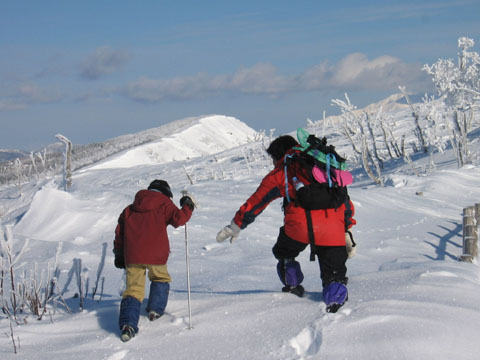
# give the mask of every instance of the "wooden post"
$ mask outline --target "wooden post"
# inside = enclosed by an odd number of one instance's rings
[[[64,156],[64,172],[63,176],[64,182],[64,190],[66,191],[71,187],[72,183],[71,159],[72,157],[72,144],[70,140],[64,136],[60,134],[56,134],[56,138],[66,145]]]
[[[461,261],[472,262],[478,253],[477,234],[477,227],[475,215],[476,206],[471,206],[463,209],[463,253],[460,259]]]

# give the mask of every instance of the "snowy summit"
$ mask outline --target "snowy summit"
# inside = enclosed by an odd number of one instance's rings
[[[214,154],[233,147],[246,143],[249,139],[253,141],[256,132],[237,119],[230,117],[219,115],[206,116],[208,117],[193,118],[185,124],[181,124],[184,128],[179,132],[179,127],[171,127],[171,133],[166,132],[161,139],[142,146],[127,150],[93,167],[93,169],[122,168],[144,165],[163,164],[174,161],[184,160],[197,157]]]

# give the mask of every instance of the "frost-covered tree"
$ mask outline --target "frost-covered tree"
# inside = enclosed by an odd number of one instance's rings
[[[475,120],[475,105],[480,101],[480,55],[476,52],[470,50],[474,45],[474,40],[466,37],[462,37],[458,39],[459,52],[457,65],[453,60],[440,59],[432,65],[424,65],[423,70],[430,74],[440,97],[446,104],[449,108],[452,119],[451,129],[452,133],[452,143],[457,153],[457,158],[460,166],[471,163],[472,159],[469,147],[468,135]]]
[[[22,189],[22,182],[24,181],[23,170],[24,167],[19,158],[15,159],[12,166],[16,179],[20,198],[23,194]]]
[[[346,101],[338,99],[333,99],[332,103],[340,108],[341,114],[337,130],[341,134],[348,138],[357,159],[359,158],[366,173],[375,183],[383,186],[383,181],[381,171],[383,165],[383,161],[379,154],[376,136],[374,131],[375,123],[372,123],[372,118],[367,112],[356,112],[356,107],[352,105],[347,94],[345,94]],[[374,167],[376,171],[372,171]],[[373,118],[376,119],[375,114]]]
[[[428,96],[427,94],[422,98],[423,102],[417,105],[417,109],[419,117],[422,118],[422,131],[425,136],[426,142],[429,148],[429,153],[434,149],[441,153],[444,152],[449,142],[453,145],[451,127],[446,115],[444,103],[433,96]]]
[[[455,64],[453,60],[440,59],[432,65],[424,65],[423,69],[430,74],[438,92],[445,100],[447,104],[459,110],[466,111],[471,109],[473,105],[480,99],[480,56],[477,52],[469,51],[474,45],[474,40],[464,37],[458,38],[458,46],[460,50],[458,54],[458,64]]]
[[[428,147],[427,143],[425,139],[425,135],[420,124],[420,117],[418,111],[411,102],[408,94],[405,87],[401,86],[399,86],[399,88],[408,104],[412,112],[412,117],[413,115],[415,125],[414,132],[414,133],[417,138],[422,149],[424,153],[428,153]]]

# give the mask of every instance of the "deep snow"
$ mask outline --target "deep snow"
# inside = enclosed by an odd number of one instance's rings
[[[233,149],[192,154],[189,148],[206,149],[201,128],[181,130],[198,132],[196,136],[180,134],[176,137],[187,155],[177,162],[177,151],[163,146],[161,156],[170,160],[155,165],[160,142],[147,144],[75,173],[70,192],[61,192],[60,179],[41,180],[24,187],[24,196],[20,199],[15,188],[0,188],[2,223],[15,223],[13,230],[19,247],[28,237],[29,249],[23,254],[18,274],[36,262],[41,269],[53,262],[58,243],[62,242],[60,289],[66,285],[74,259],[80,259],[90,282],[90,291],[82,312],[74,295],[78,291],[74,280],[69,283],[64,297],[74,313],[68,314],[59,304],[55,313],[39,321],[30,315],[24,324],[13,326],[19,354],[14,355],[8,318],[0,316],[0,347],[3,359],[202,359],[476,359],[480,356],[480,331],[480,274],[478,265],[457,261],[462,252],[462,209],[480,201],[480,170],[476,165],[458,169],[450,152],[435,155],[437,169],[427,176],[415,177],[407,164],[390,165],[385,188],[374,186],[360,169],[352,169],[356,180],[349,190],[356,209],[357,226],[353,230],[358,247],[356,256],[348,261],[349,301],[337,314],[326,314],[317,264],[308,261],[308,249],[299,257],[305,276],[306,297],[302,298],[282,293],[271,250],[282,222],[281,200],[274,201],[233,244],[215,242],[216,233],[229,222],[238,208],[257,187],[261,179],[272,167],[260,143],[247,143],[247,130],[239,131],[238,123],[224,118],[221,122],[225,128],[217,134]],[[118,215],[133,199],[134,194],[156,177],[170,182],[177,204],[184,187],[193,193],[200,204],[186,228],[168,228],[172,251],[168,265],[173,279],[166,316],[150,323],[144,313],[140,321],[140,333],[128,343],[121,343],[117,324],[120,295],[123,284],[122,271],[113,267],[112,240]],[[103,243],[107,244],[104,297],[91,300],[91,289],[101,257]],[[185,255],[185,235],[189,240],[193,329],[188,329],[188,316]],[[428,167],[428,160],[421,157],[413,159],[420,166]],[[341,153],[349,151],[340,141],[337,148]],[[194,176],[195,184],[191,185],[186,174]]]

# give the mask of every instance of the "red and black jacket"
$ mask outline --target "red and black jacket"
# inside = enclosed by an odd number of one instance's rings
[[[357,223],[354,218],[354,207],[348,196],[346,202],[336,209],[316,210],[311,210],[312,221],[315,240],[315,244],[321,246],[345,246],[345,232]],[[257,216],[268,206],[270,202],[278,198],[286,197],[285,172],[282,159],[277,162],[274,169],[264,177],[259,187],[240,208],[235,215],[234,221],[242,230],[254,221]],[[309,237],[305,210],[293,201],[288,203],[284,201],[284,223],[286,235],[295,240],[304,243],[309,243]],[[309,183],[308,177],[301,174],[303,170],[298,162],[294,162],[289,165],[287,172],[295,173],[299,180],[306,184]],[[295,189],[291,181],[291,176],[287,176],[288,180],[287,186],[290,197],[295,198]],[[290,150],[287,154],[295,153],[295,150]]]

